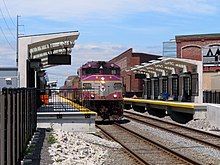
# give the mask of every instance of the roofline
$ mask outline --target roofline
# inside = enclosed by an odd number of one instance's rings
[[[18,67],[0,67],[0,71],[17,71],[18,69]]]
[[[47,35],[60,34],[65,33],[63,34],[67,33],[65,34],[70,33],[79,33],[79,31],[64,31],[66,32],[61,32],[47,33],[37,34],[31,35],[19,36],[19,38],[27,37],[40,36]]]
[[[107,61],[110,62],[108,61],[113,61],[118,58],[118,57],[123,55],[127,52],[131,51],[133,54],[133,50],[134,49],[130,48],[125,51],[121,53],[113,58]]]
[[[183,35],[176,35],[175,38],[179,38],[188,37],[193,37],[206,36],[220,36],[220,33],[209,33],[207,34],[197,34]]]
[[[136,56],[137,55],[141,55],[154,56],[158,56],[162,57],[162,55],[156,54],[143,53],[139,52],[133,52],[132,55]]]

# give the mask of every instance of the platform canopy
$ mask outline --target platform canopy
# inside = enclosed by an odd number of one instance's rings
[[[176,74],[176,72],[181,73],[187,72],[187,68],[189,67],[195,72],[199,72],[201,67],[201,61],[192,60],[190,59],[172,58],[161,57],[156,60],[152,60],[146,63],[142,63],[139,65],[134,65],[136,66],[129,68],[131,69],[126,71],[128,72],[131,71],[139,73],[147,74],[150,77],[166,76],[172,74]]]
[[[70,59],[70,55],[75,43],[75,39],[76,41],[80,33],[77,31],[69,31],[71,32],[54,33],[38,35],[27,36],[23,38],[31,38],[31,43],[27,43],[28,49],[28,54],[29,52],[28,58],[31,59],[39,59],[41,62],[41,67],[43,68],[47,68],[55,65],[59,65],[66,64],[68,59],[69,61]],[[55,57],[59,57],[58,59],[60,60],[56,61]],[[50,58],[53,63],[52,64],[49,60]]]
[[[184,94],[183,88],[184,84],[183,79],[186,75],[191,77],[191,85],[193,83],[195,87],[194,91],[195,95],[193,96],[194,102],[198,103],[202,103],[203,99],[203,68],[202,61],[200,61],[189,59],[166,57],[161,57],[156,60],[152,60],[148,62],[144,63],[139,64],[141,65],[136,65],[125,71],[130,72],[134,72],[136,77],[140,79],[147,80],[154,81],[159,79],[159,81],[163,79],[164,78],[172,79],[173,76],[178,76],[179,80],[178,84],[179,96],[177,97],[183,97],[183,92]],[[154,84],[150,87],[154,88]],[[160,89],[162,89],[162,86],[159,86]],[[154,92],[153,90],[152,93]]]
[[[17,61],[18,71],[20,74],[20,87],[25,87],[27,86],[26,82],[27,78],[27,62],[28,60],[30,64],[30,68],[34,68],[36,71],[50,67],[60,65],[70,65],[71,63],[71,53],[73,46],[74,48],[75,42],[79,36],[79,32],[77,31],[69,31],[67,32],[52,33],[33,35],[23,36],[19,37],[18,48]]]

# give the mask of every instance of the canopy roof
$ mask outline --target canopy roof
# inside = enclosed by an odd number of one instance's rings
[[[31,42],[32,43],[28,44],[28,47],[29,59],[40,59],[41,61],[41,67],[43,68],[47,68],[53,66],[55,66],[48,63],[48,56],[56,54],[61,55],[70,55],[73,47],[74,47],[75,43],[75,39],[76,41],[80,33],[77,31],[70,31],[72,32],[53,33],[48,34],[36,35],[28,36],[28,38],[31,37]]]
[[[195,70],[195,72],[198,72],[198,66],[201,65],[201,61],[199,61],[188,59],[174,58],[170,58],[160,57],[162,58],[158,58],[158,60],[152,60],[147,63],[143,63],[139,65],[134,65],[136,66],[129,68],[131,69],[126,71],[133,71],[139,73],[143,73],[149,75],[149,77],[153,77],[164,76],[172,74],[176,74],[177,70],[179,72],[187,72],[187,67],[189,66]]]

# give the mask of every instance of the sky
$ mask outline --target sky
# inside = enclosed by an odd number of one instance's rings
[[[163,42],[174,39],[176,35],[206,34],[215,33],[220,33],[220,4],[218,0],[91,0],[82,0],[78,1],[62,0],[15,0],[11,1],[5,0],[0,0],[0,67],[11,66],[16,66],[16,42],[17,16],[19,16],[18,22],[19,36],[28,35],[32,35],[63,32],[70,31],[79,31],[80,34],[71,53],[72,59],[72,63],[69,67],[65,65],[53,67],[46,69],[50,81],[58,81],[58,85],[62,85],[65,79],[70,75],[75,75],[79,67],[88,61],[105,60],[109,60],[117,56],[132,47],[134,52],[147,53],[158,55],[162,55],[163,47]]]

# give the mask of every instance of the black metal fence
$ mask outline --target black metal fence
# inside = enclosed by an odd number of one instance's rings
[[[17,89],[11,89],[3,88],[0,97],[0,164],[3,165],[19,165],[24,156],[24,152],[33,134],[36,129],[37,124],[36,103],[36,90],[34,89],[21,88]]]
[[[220,92],[218,91],[203,91],[203,103],[209,103],[220,104]]]

